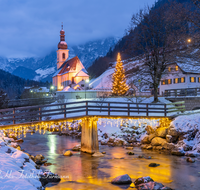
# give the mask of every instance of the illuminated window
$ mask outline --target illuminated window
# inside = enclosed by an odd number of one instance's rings
[[[168,79],[168,84],[172,84],[172,83],[171,79]]]
[[[185,77],[182,77],[181,79],[181,83],[184,83],[185,81]]]
[[[175,78],[175,82],[173,83],[178,83],[178,78]]]
[[[171,67],[168,67],[168,71],[171,72]]]
[[[196,77],[190,77],[190,82],[192,83],[196,82]]]
[[[165,80],[162,80],[161,83],[163,85],[165,85]]]
[[[175,70],[178,71],[178,66],[177,67],[176,65]]]
[[[198,81],[200,84],[200,77],[198,77]]]

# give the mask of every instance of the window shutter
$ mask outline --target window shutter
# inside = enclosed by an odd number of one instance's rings
[[[196,77],[194,77],[194,82],[196,82]]]
[[[178,78],[178,83],[181,83],[181,78]]]
[[[165,80],[165,84],[168,84],[168,80]]]
[[[184,84],[185,82],[185,76],[184,78]]]
[[[190,78],[190,83],[191,81],[191,76]]]
[[[175,77],[174,79],[174,85],[175,83]]]
[[[172,84],[172,79],[170,79],[170,84]]]

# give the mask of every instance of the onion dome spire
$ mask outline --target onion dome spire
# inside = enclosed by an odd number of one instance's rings
[[[63,24],[62,22],[60,33],[60,42],[58,44],[58,49],[67,49],[68,47],[66,42],[65,41],[65,31],[63,29]]]

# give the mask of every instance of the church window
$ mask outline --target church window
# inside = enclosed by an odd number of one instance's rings
[[[65,53],[63,53],[62,56],[63,59],[65,59]]]

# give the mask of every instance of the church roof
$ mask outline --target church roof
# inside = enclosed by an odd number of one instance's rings
[[[59,69],[59,72],[56,74],[60,75],[64,74],[70,72],[68,71],[76,70],[76,66],[78,62],[80,62],[79,58],[77,56],[69,60],[65,61]]]
[[[86,75],[85,69],[83,69],[77,73],[76,76],[77,77],[87,77],[88,75],[87,73]]]

